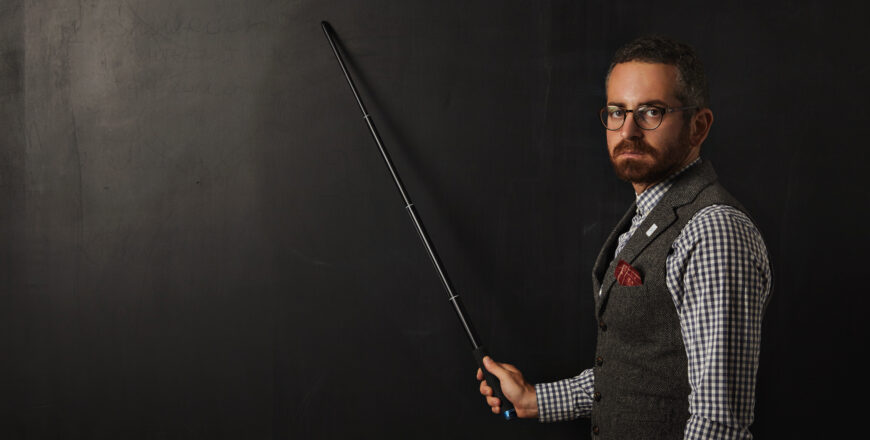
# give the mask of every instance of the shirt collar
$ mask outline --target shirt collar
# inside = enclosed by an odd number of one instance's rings
[[[636,204],[638,213],[644,217],[652,210],[674,183],[674,179],[689,168],[701,162],[701,158],[699,157],[692,162],[673,174],[663,181],[648,188],[640,194],[636,194]]]

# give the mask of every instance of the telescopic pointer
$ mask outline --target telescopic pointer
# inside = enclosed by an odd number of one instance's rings
[[[416,209],[410,199],[370,116],[365,107],[341,56],[334,39],[334,31],[328,22],[322,20],[321,24],[327,39],[335,55],[347,81],[362,112],[363,116],[398,189],[413,224],[447,292],[449,301],[452,305],[468,337],[473,349],[473,353],[479,366],[483,372],[488,385],[493,389],[493,395],[501,400],[500,408],[502,416],[507,420],[516,419],[516,413],[510,401],[504,397],[498,379],[486,370],[483,364],[483,358],[487,355],[487,351],[479,342],[479,338],[465,312],[459,297],[456,293],[430,240],[417,214]]]

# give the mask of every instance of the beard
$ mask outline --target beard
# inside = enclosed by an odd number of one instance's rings
[[[618,144],[610,155],[610,161],[618,178],[631,183],[644,184],[654,184],[663,180],[679,169],[690,150],[688,135],[688,130],[684,129],[681,132],[677,141],[657,150],[650,145],[642,138],[634,141],[624,140]],[[652,164],[642,158],[622,158],[617,162],[616,157],[625,152],[639,153],[652,159]]]

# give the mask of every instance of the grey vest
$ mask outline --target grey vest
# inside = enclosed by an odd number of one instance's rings
[[[715,204],[728,205],[747,212],[718,182],[710,161],[705,160],[681,173],[672,186],[637,229],[616,259],[613,258],[619,235],[628,229],[637,208],[632,205],[605,242],[593,269],[593,288],[598,329],[596,356],[594,363],[595,389],[591,422],[593,438],[629,440],[652,439],[682,439],[688,417],[688,396],[690,392],[687,368],[687,356],[674,303],[666,284],[666,260],[672,244],[688,221],[702,208]],[[643,285],[639,286],[622,286],[615,280],[614,271],[619,260],[624,260],[641,273]],[[647,232],[653,225],[658,226],[648,237]]]

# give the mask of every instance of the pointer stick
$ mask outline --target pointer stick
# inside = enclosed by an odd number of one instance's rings
[[[507,421],[516,418],[516,413],[510,401],[503,396],[498,379],[486,370],[483,364],[483,359],[487,354],[486,349],[479,343],[479,338],[465,312],[459,297],[456,293],[430,240],[418,216],[415,208],[408,195],[371,118],[364,105],[340,54],[334,40],[334,31],[328,22],[324,21],[321,24],[327,39],[336,57],[372,135],[399,191],[412,222],[448,294],[448,298],[468,337],[473,349],[473,353],[479,366],[484,374],[488,385],[493,389],[493,395],[500,399],[501,414]]]

